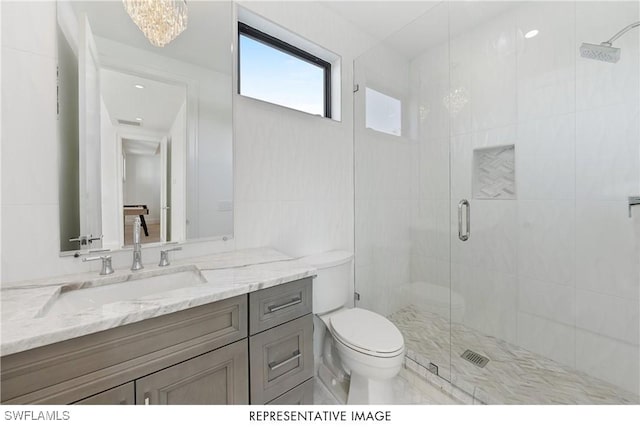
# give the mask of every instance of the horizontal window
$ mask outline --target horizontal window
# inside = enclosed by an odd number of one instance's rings
[[[239,94],[324,117],[331,117],[331,64],[305,51],[243,23],[238,22]]]

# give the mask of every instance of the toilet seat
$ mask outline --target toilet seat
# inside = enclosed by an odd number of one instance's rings
[[[382,358],[390,358],[395,357],[404,352],[404,340],[402,335],[395,325],[384,317],[368,310],[354,308],[340,312],[330,317],[330,323],[334,338],[353,350],[370,356]]]

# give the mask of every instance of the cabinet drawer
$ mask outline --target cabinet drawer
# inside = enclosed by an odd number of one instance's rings
[[[277,398],[266,404],[269,405],[311,405],[314,403],[313,398],[313,392],[314,378],[308,380]]]
[[[263,404],[270,401],[312,377],[314,364],[313,357],[313,327],[312,314],[302,317],[251,337],[250,342],[251,404]]]
[[[103,392],[97,394],[74,403],[77,405],[135,405],[135,396],[134,381],[130,382]]]
[[[249,331],[251,335],[258,333],[283,323],[297,318],[312,312],[312,278],[309,277],[289,283],[254,292],[250,294],[249,299],[250,326]]]
[[[151,404],[169,405],[182,404],[192,405],[197,404],[248,404],[248,376],[247,339],[238,342],[178,364],[142,378],[135,381],[136,389],[136,403],[140,405]]]

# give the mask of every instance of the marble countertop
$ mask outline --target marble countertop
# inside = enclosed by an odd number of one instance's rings
[[[0,290],[1,330],[0,355],[7,355],[128,324],[266,288],[314,275],[316,269],[270,248],[257,248],[224,253],[173,262],[171,267],[147,267],[139,272],[132,273],[127,269],[120,269],[110,276],[98,276],[97,272],[5,285]],[[47,315],[49,308],[56,303],[60,295],[77,290],[152,277],[168,268],[175,272],[197,270],[202,277],[198,285],[162,291],[140,297],[118,300],[100,306]]]

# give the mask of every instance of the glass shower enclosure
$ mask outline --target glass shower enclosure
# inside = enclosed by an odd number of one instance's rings
[[[580,56],[581,43],[598,44],[640,18],[638,2],[577,2],[440,2],[399,31],[394,33],[354,61],[355,241],[355,287],[360,296],[358,305],[389,317],[403,333],[407,347],[407,368],[434,381],[448,384],[471,403],[640,403],[640,207],[629,210],[629,197],[640,195],[640,30],[632,30],[614,42],[621,55],[615,64]]]

